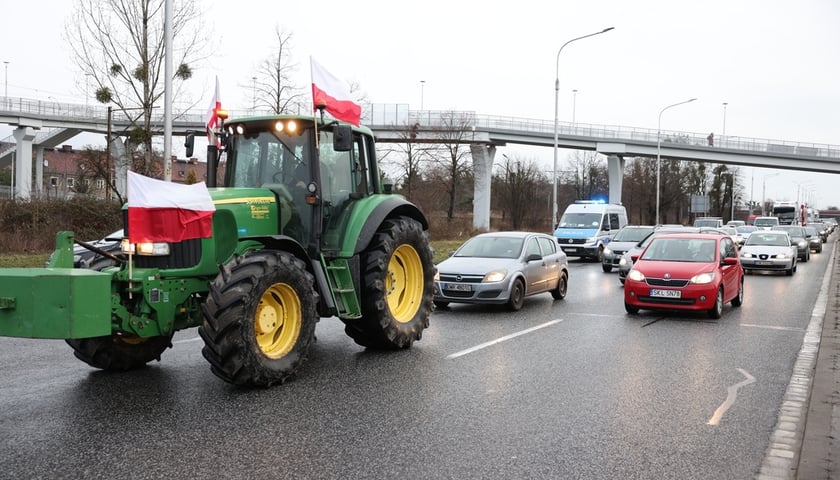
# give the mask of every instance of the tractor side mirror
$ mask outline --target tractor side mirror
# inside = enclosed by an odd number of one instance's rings
[[[351,151],[353,146],[352,128],[348,125],[335,125],[333,132],[333,150],[337,152]]]
[[[194,131],[187,131],[184,146],[186,150],[185,155],[187,159],[192,158],[194,151]]]

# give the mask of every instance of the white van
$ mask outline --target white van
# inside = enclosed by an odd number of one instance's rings
[[[778,217],[772,216],[759,216],[754,219],[753,225],[763,230],[769,230],[776,226],[780,224]]]
[[[608,204],[603,202],[578,200],[566,208],[554,233],[560,247],[570,257],[592,258],[601,262],[604,248],[614,234],[628,223],[626,209],[620,204]]]

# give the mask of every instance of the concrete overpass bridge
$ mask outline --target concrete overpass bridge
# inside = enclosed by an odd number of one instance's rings
[[[662,158],[828,173],[840,173],[840,145],[819,144],[729,136],[715,139],[714,145],[709,145],[706,134],[700,133],[648,129],[633,127],[559,122],[558,129],[558,148],[594,151],[608,156],[609,202],[620,203],[623,171],[626,157],[656,157],[658,149]],[[511,144],[554,147],[554,121],[487,115],[461,111],[413,111],[404,104],[373,104],[364,108],[363,123],[372,129],[378,142],[405,143],[410,127],[415,126],[416,142],[438,143],[445,125],[454,125],[463,130],[459,141],[469,144],[475,168],[474,227],[489,228],[490,188],[493,161],[497,147]],[[107,107],[70,104],[12,97],[0,99],[0,123],[15,126],[14,141],[6,140],[10,146],[0,150],[0,166],[15,152],[15,198],[29,199],[31,194],[31,178],[25,173],[31,171],[32,151],[42,155],[43,149],[57,146],[82,132],[106,133],[110,130],[116,138],[131,124],[122,112],[109,112]],[[204,131],[204,110],[173,115],[173,135],[185,135],[188,130]],[[42,157],[36,161],[36,183],[41,184]],[[252,111],[230,111],[232,117],[265,113]],[[153,121],[163,132],[163,115],[162,111]]]

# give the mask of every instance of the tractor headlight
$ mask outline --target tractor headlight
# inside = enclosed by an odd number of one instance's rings
[[[121,251],[126,254],[131,254],[147,256],[165,256],[170,254],[169,243],[141,243],[135,244],[129,243],[128,239],[123,239],[121,243]]]

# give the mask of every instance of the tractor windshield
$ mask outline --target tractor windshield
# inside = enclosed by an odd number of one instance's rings
[[[272,131],[262,131],[252,134],[236,136],[233,152],[234,158],[228,163],[229,187],[261,187],[267,184],[283,184],[290,186],[299,181],[306,183],[310,180],[308,161],[311,156],[311,143],[305,129],[298,134],[277,133]]]

